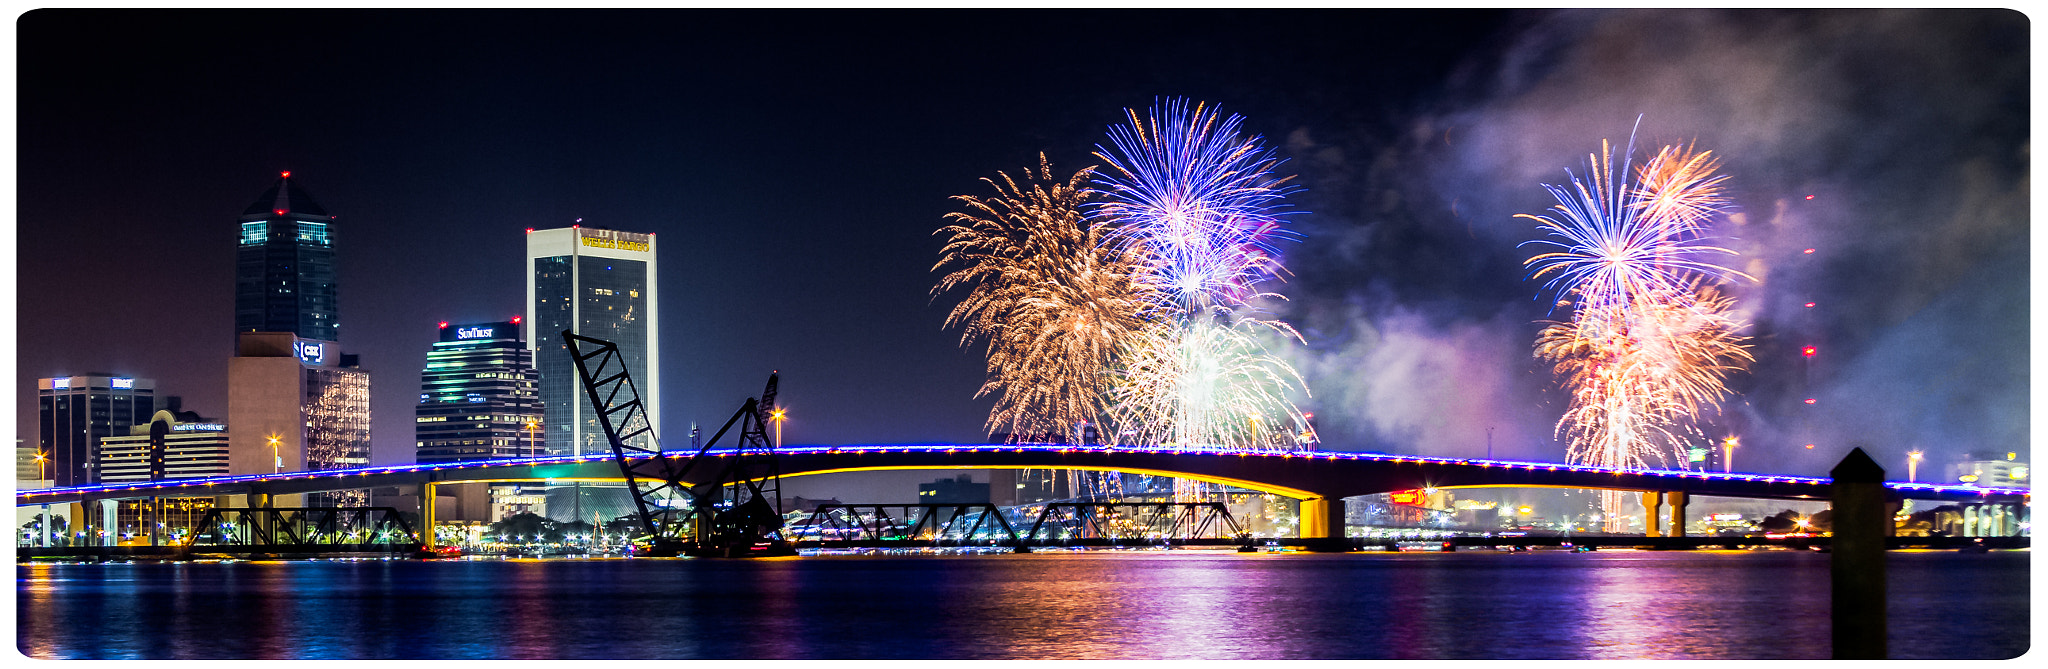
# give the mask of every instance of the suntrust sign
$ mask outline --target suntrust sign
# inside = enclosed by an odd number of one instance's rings
[[[477,326],[475,327],[462,327],[457,329],[457,339],[466,339],[493,338],[494,328]]]

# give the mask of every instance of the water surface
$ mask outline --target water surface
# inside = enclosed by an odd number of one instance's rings
[[[1179,550],[936,557],[835,556],[764,560],[360,561],[23,565],[17,569],[17,647],[36,658],[742,658],[1199,659],[1648,658],[1761,659],[1829,657],[1828,554],[1784,551],[1260,554]],[[2010,658],[2028,649],[2028,553],[1891,552],[1889,559],[1891,655],[1896,658]]]

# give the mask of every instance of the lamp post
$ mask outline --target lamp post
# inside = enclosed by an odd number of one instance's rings
[[[46,451],[38,450],[35,455],[35,462],[37,463],[39,472],[38,476],[38,480],[48,480],[46,469],[48,460]]]
[[[539,420],[531,417],[526,421],[525,426],[529,434],[529,457],[538,457],[536,435],[539,424]]]
[[[1722,444],[1724,451],[1724,473],[1732,473],[1732,454],[1734,449],[1739,446],[1739,437],[1732,435],[1725,437]]]
[[[782,445],[782,426],[786,419],[786,410],[779,407],[770,413],[775,426],[775,446],[778,447]]]
[[[1909,475],[1909,482],[1915,482],[1917,475],[1917,465],[1924,457],[1924,453],[1916,450],[1908,453]]]
[[[273,473],[281,472],[282,461],[279,451],[281,436],[276,434],[267,435],[268,444],[273,451],[273,458],[274,468]]]

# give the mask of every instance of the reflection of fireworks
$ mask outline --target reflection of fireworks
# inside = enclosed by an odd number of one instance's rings
[[[1261,450],[1297,448],[1306,421],[1287,395],[1301,383],[1297,373],[1258,344],[1260,333],[1300,337],[1284,323],[1251,317],[1257,298],[1278,296],[1260,289],[1265,280],[1284,275],[1271,243],[1288,234],[1280,228],[1276,208],[1291,189],[1271,173],[1278,161],[1260,138],[1240,133],[1241,116],[1224,117],[1205,105],[1170,99],[1142,120],[1134,110],[1127,111],[1131,123],[1111,129],[1113,149],[1101,148],[1097,153],[1109,166],[1094,182],[1107,198],[1092,213],[1113,227],[1106,240],[1140,258],[1137,281],[1153,288],[1148,325],[1127,342],[1112,394],[1110,417],[1120,439],[1185,447]]]
[[[1687,435],[1699,435],[1693,422],[1726,395],[1725,377],[1752,360],[1740,331],[1746,326],[1731,314],[1732,301],[1709,284],[1747,276],[1700,258],[1704,255],[1734,252],[1703,244],[1703,224],[1726,205],[1712,154],[1685,147],[1666,147],[1638,170],[1632,185],[1624,163],[1618,184],[1611,149],[1603,143],[1603,153],[1589,158],[1591,185],[1574,176],[1570,187],[1544,185],[1559,201],[1552,216],[1522,214],[1550,238],[1527,242],[1557,248],[1528,259],[1535,278],[1551,275],[1544,289],[1558,291],[1558,306],[1572,305],[1572,320],[1545,328],[1537,343],[1537,356],[1555,363],[1555,371],[1572,391],[1572,402],[1556,428],[1567,443],[1570,462],[1633,470],[1663,464],[1668,454],[1683,460]],[[1602,494],[1609,529],[1618,529],[1621,495]]]
[[[1043,155],[1036,175],[1027,170],[1024,187],[1004,173],[1000,180],[983,179],[998,191],[995,197],[956,196],[970,210],[946,215],[954,223],[936,232],[948,238],[936,269],[952,268],[933,290],[938,293],[969,286],[968,293],[949,315],[946,326],[963,328],[962,345],[986,342],[988,379],[976,396],[997,395],[987,426],[991,432],[1007,431],[1020,440],[1067,434],[1076,424],[1095,421],[1103,412],[1104,372],[1111,358],[1140,324],[1149,292],[1132,281],[1129,254],[1102,242],[1098,226],[1088,226],[1079,208],[1089,195],[1083,185],[1092,170],[1084,168],[1063,183],[1055,181]]]

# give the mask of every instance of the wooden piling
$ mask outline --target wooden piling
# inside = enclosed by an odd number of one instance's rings
[[[1859,448],[1853,449],[1831,472],[1832,536],[1830,541],[1832,652],[1833,659],[1886,659],[1887,653],[1885,550],[1886,527],[1889,523],[1884,485],[1884,469]]]

